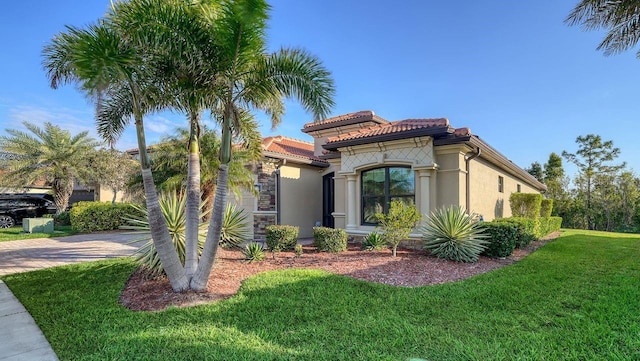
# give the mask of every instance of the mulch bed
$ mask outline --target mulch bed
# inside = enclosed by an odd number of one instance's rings
[[[140,311],[160,311],[170,306],[185,307],[229,298],[237,293],[242,281],[255,274],[265,271],[292,268],[314,268],[362,280],[397,286],[412,287],[444,283],[463,279],[511,264],[516,262],[548,242],[558,237],[560,233],[556,232],[521,249],[516,249],[511,256],[503,259],[496,259],[481,257],[477,263],[459,263],[436,258],[421,250],[398,249],[397,257],[392,257],[390,250],[374,251],[363,251],[358,244],[350,244],[347,251],[336,254],[332,253],[316,252],[312,246],[303,246],[303,254],[297,258],[293,252],[279,252],[273,258],[271,253],[267,253],[264,262],[248,262],[244,260],[241,251],[220,249],[210,276],[207,292],[190,292],[174,293],[166,277],[149,279],[141,270],[135,271],[128,280],[121,294],[120,303],[131,310]]]

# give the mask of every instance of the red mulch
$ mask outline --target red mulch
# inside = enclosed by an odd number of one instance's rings
[[[397,286],[410,287],[444,283],[463,279],[514,263],[558,236],[559,231],[522,249],[516,249],[512,256],[502,259],[482,257],[475,263],[460,263],[438,259],[421,250],[398,249],[397,257],[391,257],[391,250],[375,251],[362,251],[359,244],[350,244],[347,251],[338,254],[318,252],[311,246],[303,246],[303,254],[297,258],[293,252],[279,252],[273,258],[271,253],[266,253],[266,259],[262,262],[244,262],[241,251],[219,249],[215,264],[209,278],[208,292],[192,292],[174,293],[166,278],[149,279],[139,270],[132,274],[121,294],[120,303],[131,310],[140,311],[160,311],[170,306],[185,307],[228,298],[236,294],[242,282],[250,276],[264,271],[291,268],[315,268],[367,281]]]

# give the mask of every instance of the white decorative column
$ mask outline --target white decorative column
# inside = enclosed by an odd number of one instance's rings
[[[351,174],[347,176],[347,220],[346,229],[357,229],[356,214],[356,174]]]
[[[430,214],[430,182],[431,170],[419,170],[420,192],[420,211],[423,216],[425,216],[424,221]]]

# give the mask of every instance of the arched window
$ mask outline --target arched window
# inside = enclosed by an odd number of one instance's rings
[[[414,204],[415,200],[415,184],[413,171],[407,167],[384,167],[368,170],[362,172],[361,183],[361,191],[362,195],[361,208],[361,223],[364,225],[374,225],[378,223],[375,214],[379,212],[387,214],[391,200],[401,200],[407,203]]]

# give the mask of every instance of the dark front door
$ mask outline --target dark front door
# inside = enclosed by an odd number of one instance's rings
[[[332,215],[334,211],[334,174],[333,172],[323,176],[323,213],[322,226],[327,227],[334,228],[334,219]]]

